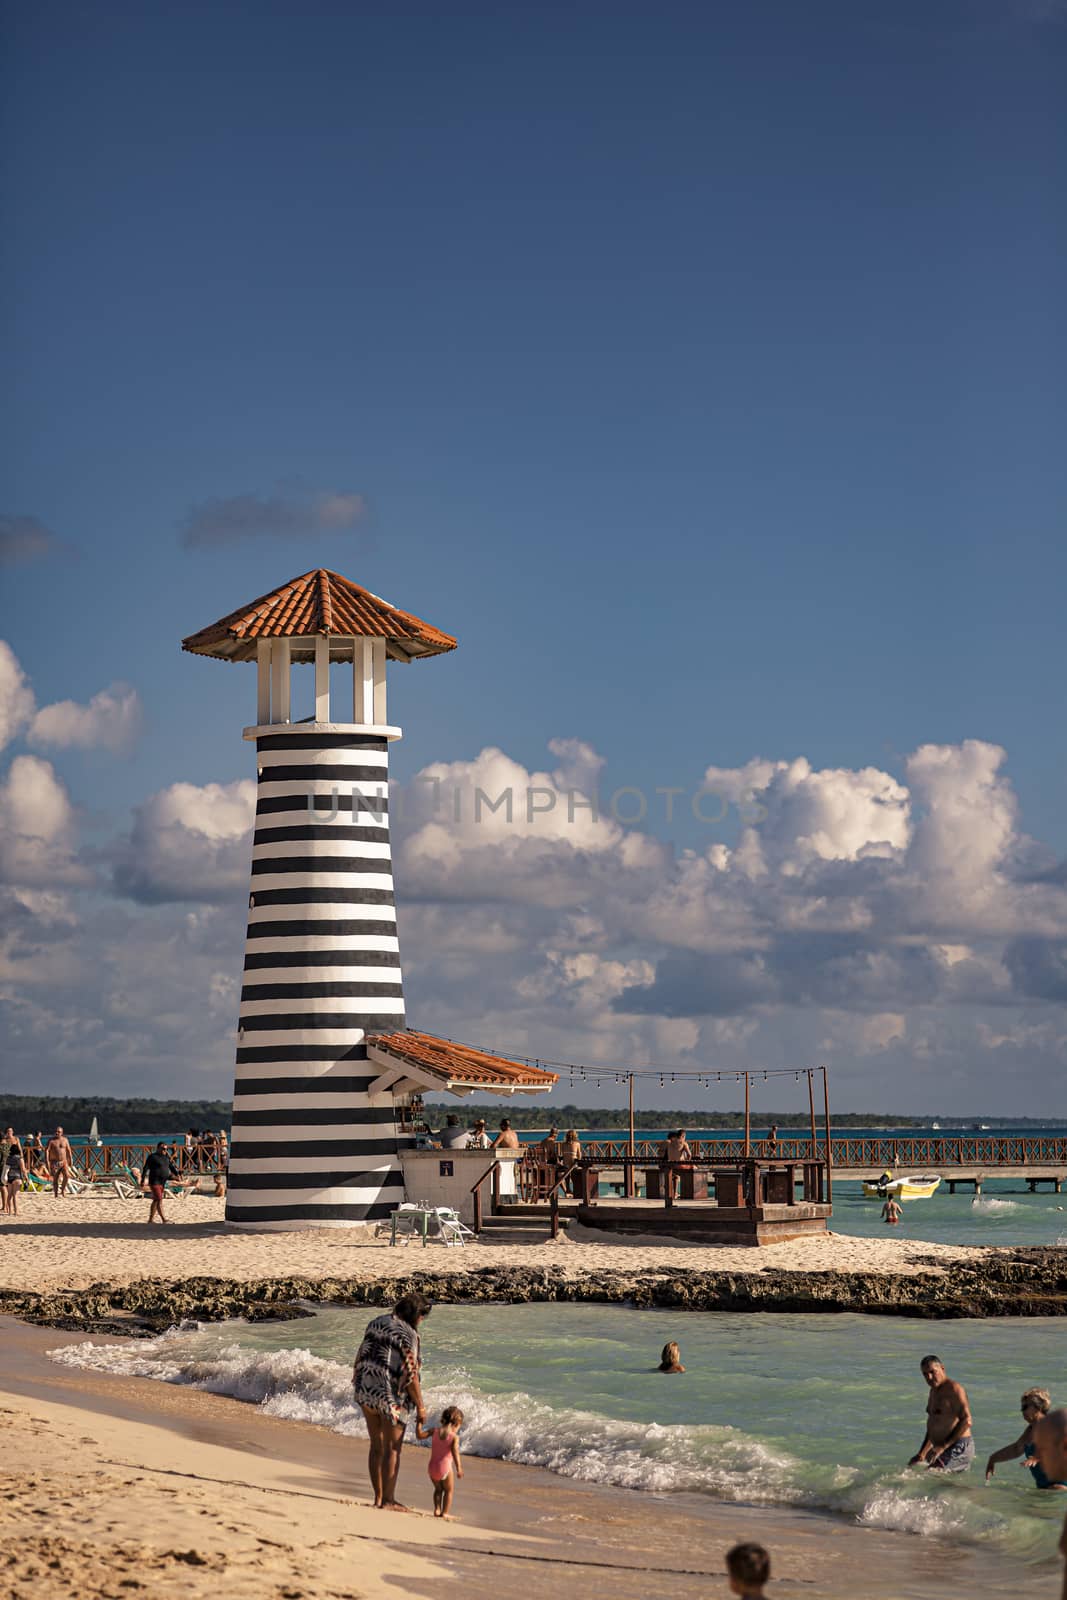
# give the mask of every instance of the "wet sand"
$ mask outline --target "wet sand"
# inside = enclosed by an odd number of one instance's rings
[[[365,1445],[313,1426],[270,1418],[242,1402],[154,1382],[55,1366],[45,1353],[82,1336],[0,1320],[0,1401],[5,1438],[0,1499],[0,1570],[15,1600],[105,1600],[146,1590],[190,1600],[223,1594],[232,1600],[336,1600],[404,1594],[438,1598],[460,1581],[471,1600],[496,1600],[528,1583],[606,1600],[687,1600],[727,1593],[722,1564],[724,1550],[737,1539],[757,1539],[772,1550],[776,1572],[768,1595],[803,1595],[818,1600],[923,1600],[944,1590],[984,1600],[1016,1591],[1023,1574],[994,1556],[801,1512],[745,1505],[725,1505],[694,1495],[659,1496],[560,1479],[538,1469],[468,1457],[455,1503],[462,1520],[444,1525],[424,1511],[431,1501],[423,1451],[406,1448],[400,1490],[418,1512],[407,1516],[373,1510],[366,1494]],[[1030,1569],[1024,1587],[1035,1600],[1058,1594],[1058,1574]]]

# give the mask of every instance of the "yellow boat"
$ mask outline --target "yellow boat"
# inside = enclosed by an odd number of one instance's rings
[[[935,1193],[941,1182],[941,1176],[932,1174],[913,1174],[894,1179],[887,1172],[880,1180],[863,1182],[863,1191],[866,1197],[883,1200],[889,1197],[901,1200],[929,1198]]]

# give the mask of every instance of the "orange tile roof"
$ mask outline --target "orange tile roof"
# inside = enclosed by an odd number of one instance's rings
[[[548,1089],[558,1082],[557,1074],[413,1030],[406,1030],[386,1035],[372,1035],[366,1040],[369,1045],[428,1072],[445,1083],[468,1084],[491,1089],[495,1087]]]
[[[292,656],[295,661],[314,658],[314,637],[336,635],[345,640],[356,636],[386,638],[388,655],[402,661],[456,649],[457,640],[414,616],[395,607],[359,585],[328,569],[318,568],[300,576],[245,605],[182,641],[182,650],[237,661],[257,659],[257,639],[288,636],[293,639]],[[309,642],[302,646],[296,641],[305,639]]]

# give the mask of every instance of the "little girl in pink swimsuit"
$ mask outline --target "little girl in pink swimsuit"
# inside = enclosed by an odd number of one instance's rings
[[[457,1406],[448,1406],[442,1412],[438,1426],[432,1429],[416,1424],[416,1437],[421,1440],[431,1439],[429,1475],[434,1486],[434,1517],[449,1518],[454,1491],[454,1480],[463,1476],[458,1439],[458,1435],[464,1419],[462,1411]]]

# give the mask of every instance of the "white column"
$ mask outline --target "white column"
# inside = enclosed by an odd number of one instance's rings
[[[364,640],[357,636],[353,641],[353,651],[352,722],[356,724],[361,722],[362,695],[363,655]]]
[[[291,640],[287,637],[273,639],[271,655],[272,677],[272,722],[277,723],[289,723],[291,713],[290,685],[291,649]]]
[[[387,721],[386,694],[386,643],[384,639],[373,639],[373,722],[379,726],[384,726]]]
[[[260,726],[270,723],[271,718],[271,688],[270,677],[271,655],[271,640],[266,638],[259,638],[257,642],[257,666],[258,672],[257,721]]]
[[[359,639],[357,697],[355,711],[355,719],[358,724],[374,725],[374,674],[372,641],[368,639]]]
[[[315,641],[315,723],[328,723],[330,719],[329,650],[330,642],[328,637],[319,635]]]

